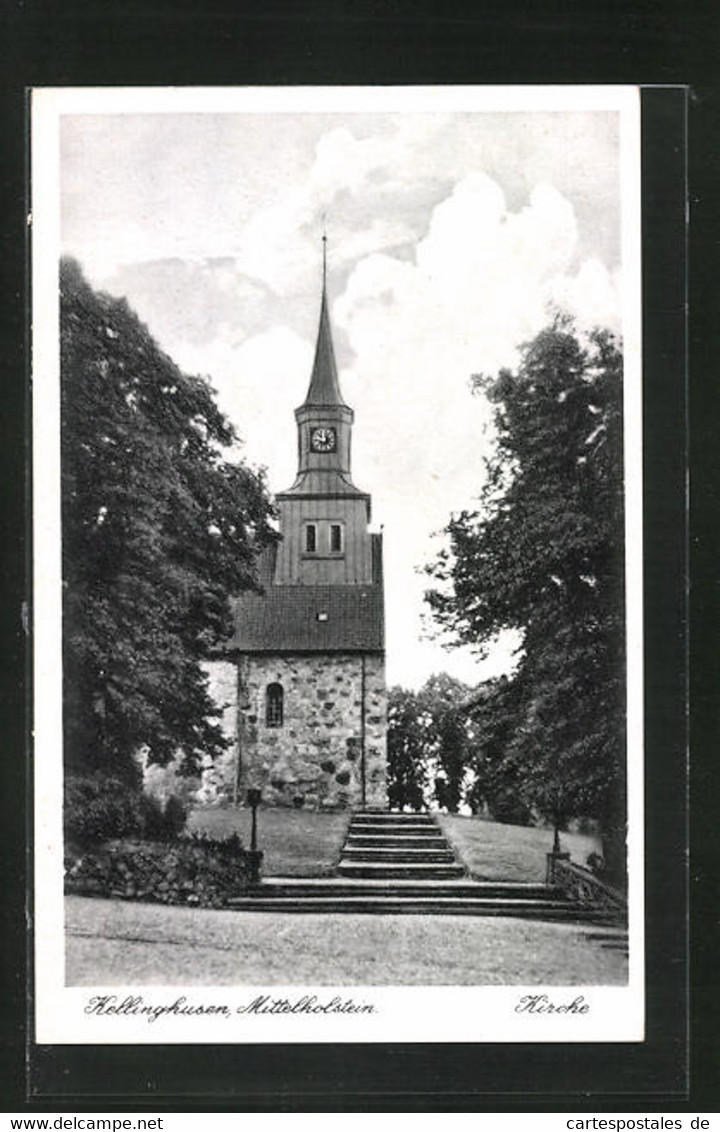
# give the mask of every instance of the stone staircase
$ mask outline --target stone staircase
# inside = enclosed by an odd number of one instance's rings
[[[606,927],[613,936],[615,923],[607,914],[579,906],[546,884],[479,881],[468,879],[432,815],[358,812],[352,818],[335,877],[313,879],[269,878],[245,895],[228,901],[231,907],[245,911],[276,911],[302,913],[437,914],[460,916],[505,916],[556,921],[581,922]]]
[[[380,880],[400,879],[405,880],[447,880],[462,877],[464,873],[435,820],[428,814],[406,814],[386,812],[357,813],[352,817],[337,872],[340,876],[355,879]]]

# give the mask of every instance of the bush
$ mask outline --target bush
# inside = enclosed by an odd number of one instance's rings
[[[607,874],[607,868],[603,857],[596,852],[591,852],[586,859],[586,866],[593,874],[600,878],[606,878]]]
[[[241,895],[248,886],[247,856],[238,836],[222,841],[196,836],[180,840],[173,846],[156,842],[125,840],[111,842],[66,863],[66,890],[74,893],[216,908],[224,906],[230,898]]]
[[[524,826],[531,826],[533,822],[532,812],[526,804],[512,792],[504,793],[488,799],[488,808],[493,820],[503,823]]]
[[[64,794],[64,828],[66,843],[88,846],[123,837],[140,837],[164,842],[176,840],[184,828],[188,812],[178,799],[170,797],[164,805],[155,798],[134,789],[120,779],[95,774],[91,776],[71,776],[66,779]]]
[[[167,840],[176,840],[180,837],[185,827],[188,814],[187,808],[179,798],[170,795],[165,805],[164,812],[165,835]]]
[[[135,835],[142,830],[142,796],[120,779],[97,774],[89,776],[71,776],[66,779],[64,789],[64,830],[66,842],[74,842],[82,845],[95,844],[109,839]]]
[[[170,842],[176,840],[184,830],[187,817],[187,809],[180,800],[171,796],[164,805],[157,798],[144,794],[141,799],[141,824],[138,832],[145,838],[152,841]]]

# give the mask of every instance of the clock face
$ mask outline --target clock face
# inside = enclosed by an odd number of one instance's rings
[[[324,453],[334,452],[336,448],[336,430],[331,427],[323,426],[314,428],[311,433],[311,449],[313,452]]]

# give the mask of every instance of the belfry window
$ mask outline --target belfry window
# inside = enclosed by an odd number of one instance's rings
[[[278,683],[272,683],[267,686],[266,693],[266,727],[280,727],[283,725],[284,713],[284,693],[282,685]]]
[[[317,549],[317,528],[315,523],[308,523],[305,527],[305,551],[308,553],[316,553]]]
[[[342,537],[343,529],[341,524],[337,523],[330,523],[330,549],[331,553],[341,553],[343,548],[342,543]]]

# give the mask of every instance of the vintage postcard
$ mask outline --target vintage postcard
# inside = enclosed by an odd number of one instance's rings
[[[32,151],[35,879],[33,907],[36,1041],[47,1044],[343,1042],[643,1042],[644,1029],[640,93],[635,87],[42,88],[32,92]]]

